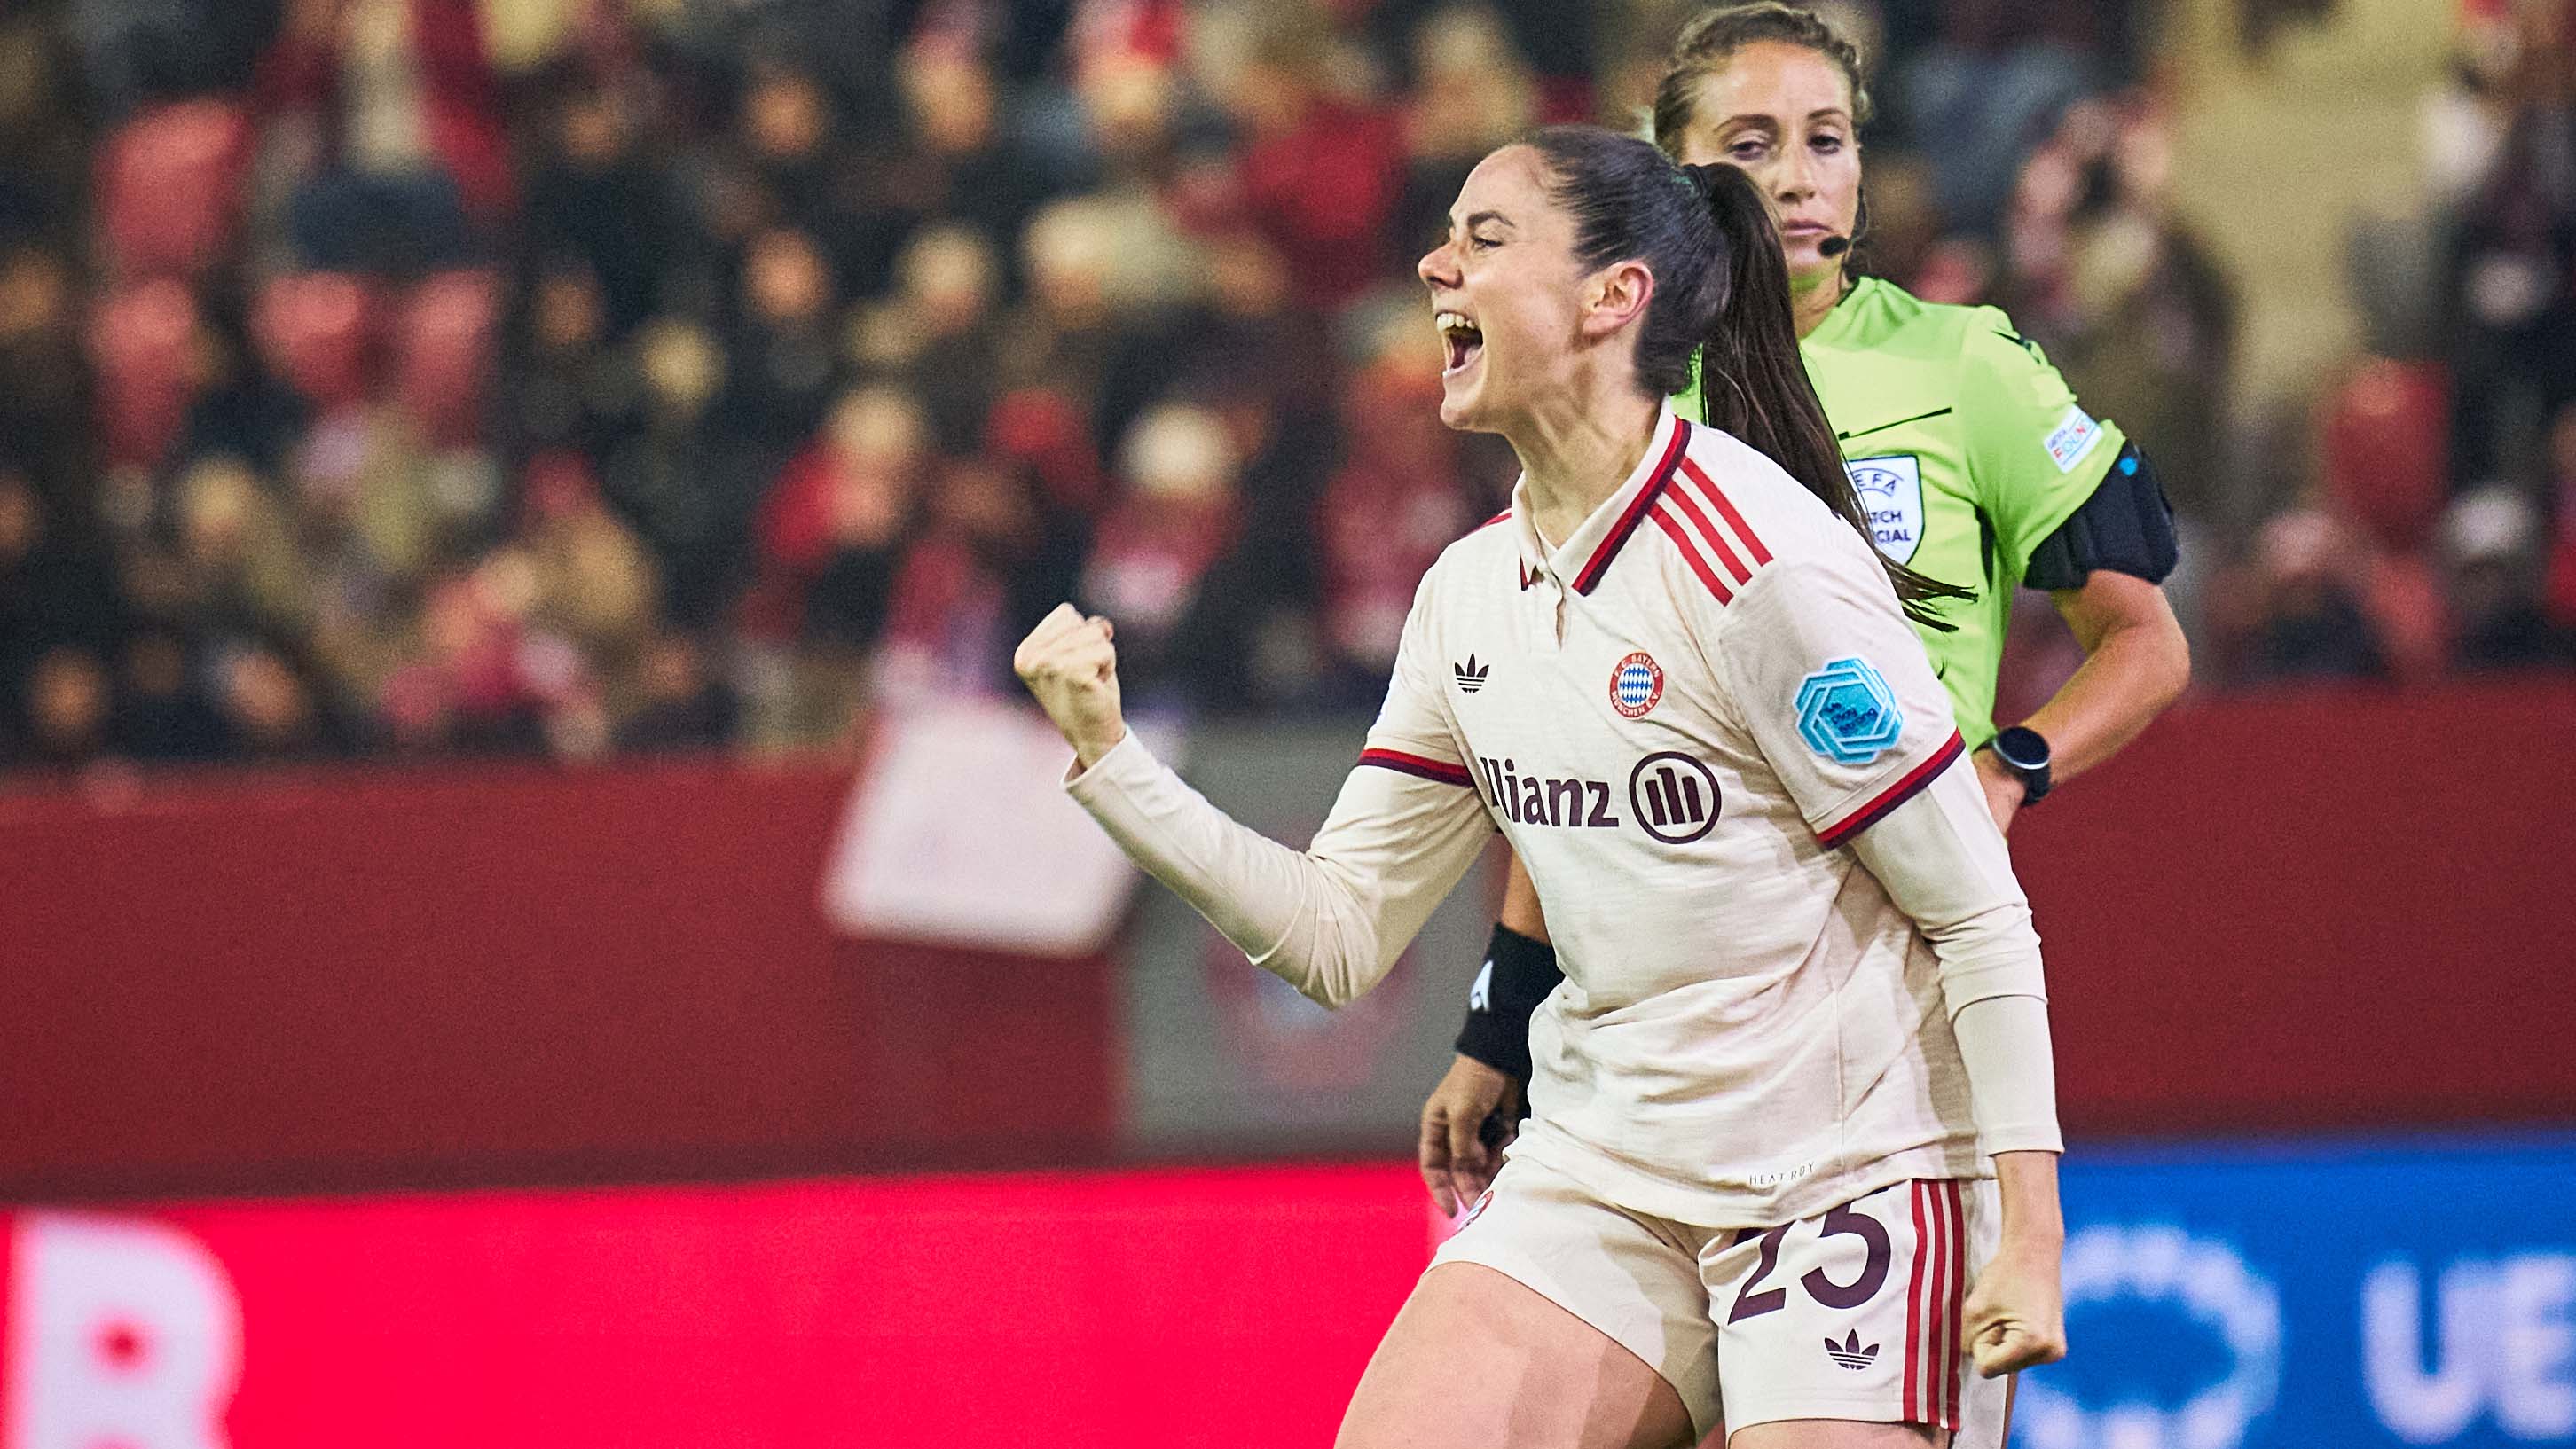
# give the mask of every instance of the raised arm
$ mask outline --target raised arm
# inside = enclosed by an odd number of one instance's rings
[[[1402,670],[1371,742],[1308,851],[1292,851],[1233,821],[1149,753],[1122,724],[1110,624],[1064,605],[1040,623],[1015,654],[1015,669],[1075,749],[1076,769],[1067,788],[1139,866],[1171,888],[1259,964],[1328,1008],[1350,1001],[1380,980],[1490,837],[1492,827],[1464,764],[1417,731],[1401,732]],[[1377,744],[1393,728],[1393,746]]]

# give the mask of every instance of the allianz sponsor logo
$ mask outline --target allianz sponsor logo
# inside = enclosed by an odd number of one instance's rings
[[[1487,802],[1514,824],[1576,828],[1616,828],[1623,822],[1611,812],[1611,786],[1605,781],[1568,776],[1556,777],[1520,773],[1516,758],[1479,756]]]
[[[1668,845],[1689,844],[1709,834],[1720,816],[1720,790],[1715,771],[1704,762],[1681,751],[1661,751],[1642,757],[1630,771],[1627,786],[1629,816],[1614,812],[1611,782],[1583,777],[1521,773],[1517,758],[1478,756],[1487,803],[1512,824],[1582,829],[1617,828],[1631,819],[1652,839]]]

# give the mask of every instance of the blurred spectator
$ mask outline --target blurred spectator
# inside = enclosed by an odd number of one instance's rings
[[[346,754],[352,743],[335,713],[318,696],[314,679],[278,649],[260,642],[229,649],[218,663],[218,703],[234,752],[253,760],[276,762],[323,760]]]
[[[659,613],[659,585],[650,558],[634,533],[605,506],[588,463],[575,454],[548,454],[531,463],[522,489],[525,515],[519,537],[535,575],[536,592],[530,617],[558,632],[590,658],[614,665],[633,658],[653,632]]]
[[[1403,119],[1406,166],[1402,191],[1393,213],[1394,266],[1408,268],[1447,228],[1448,211],[1470,171],[1486,154],[1530,128],[1537,110],[1537,87],[1496,17],[1488,10],[1461,7],[1434,12],[1415,31],[1411,45],[1416,85]]]
[[[669,634],[647,645],[637,672],[635,708],[617,727],[613,743],[621,750],[645,753],[718,749],[736,739],[742,708],[733,690],[710,669],[704,645],[686,634]]]
[[[694,324],[665,318],[640,329],[629,350],[643,387],[640,423],[611,460],[605,476],[604,496],[636,529],[658,563],[674,619],[690,625],[709,624],[728,602],[765,476],[751,451],[714,426],[711,409],[726,383],[727,361],[708,331]]]
[[[1940,8],[1936,40],[1895,75],[1896,120],[1932,157],[1938,202],[1950,225],[1980,234],[1993,231],[2010,193],[2020,157],[2031,139],[2052,129],[2060,112],[2104,82],[2097,61],[2100,17],[2088,0],[2059,0],[2021,6],[2002,0],[1954,0]]]
[[[553,450],[569,450],[598,463],[607,458],[631,422],[639,397],[631,356],[611,345],[607,298],[596,273],[586,261],[563,257],[537,267],[523,305],[512,309],[513,336],[507,344],[497,422],[513,456],[527,457]]]
[[[1093,197],[1052,202],[1034,217],[1022,239],[1028,296],[1002,327],[1012,341],[1001,376],[1006,390],[1035,389],[1054,396],[1091,426],[1095,450],[1105,454],[1133,416],[1167,382],[1173,361],[1168,339],[1152,326],[1155,299],[1139,272],[1157,255],[1170,255],[1176,239],[1147,211]]]
[[[76,493],[89,475],[94,452],[90,437],[95,422],[87,413],[86,378],[78,322],[76,280],[67,257],[50,247],[26,245],[0,251],[0,374],[9,380],[0,395],[0,461],[22,466],[49,495],[60,500]]]
[[[880,696],[891,706],[964,697],[1003,695],[1018,688],[1009,660],[1018,639],[1058,602],[1075,596],[1088,529],[1047,504],[1024,470],[975,458],[952,464],[929,492],[922,534],[907,553],[893,587],[875,678]]]
[[[111,641],[119,622],[113,577],[106,561],[55,525],[50,506],[25,473],[0,470],[0,718],[16,719],[24,703],[22,689],[39,656],[60,645],[102,649]]]
[[[38,660],[30,678],[21,752],[23,762],[41,768],[68,769],[90,764],[107,754],[110,700],[108,678],[97,658],[86,650],[67,646],[51,650]]]
[[[891,389],[875,388],[849,394],[834,409],[828,427],[784,469],[759,514],[758,579],[745,604],[744,623],[756,635],[776,639],[812,637],[860,647],[874,642],[884,625],[888,603],[933,458],[927,419],[917,398]]]
[[[2147,92],[2134,91],[2075,105],[2022,167],[2006,233],[2006,274],[1996,300],[2069,376],[2081,379],[2084,404],[2097,415],[2111,417],[2156,460],[2169,500],[2186,520],[2216,521],[2230,482],[2220,417],[2229,395],[2235,300],[2208,254],[2174,214],[2171,197],[2171,142],[2163,109]]]
[[[253,342],[250,324],[236,297],[218,294],[198,311],[188,347],[189,386],[193,393],[177,450],[182,457],[221,453],[242,457],[262,474],[282,473],[311,418],[304,400],[269,368]]]
[[[2257,611],[2245,669],[2246,677],[2263,681],[2319,678],[2382,679],[2391,673],[2387,653],[2364,607],[2356,577],[2360,560],[2350,535],[2325,513],[2303,510],[2280,515],[2264,526],[2259,541],[2255,578]]]
[[[1477,159],[1530,125],[1635,102],[1689,3],[1421,0],[872,6],[445,0],[56,0],[0,14],[0,693],[0,747],[12,760],[327,758],[358,751],[543,754],[847,742],[859,710],[1010,690],[1011,643],[1064,597],[1116,614],[1136,698],[1203,709],[1362,706],[1377,694],[1414,581],[1447,542],[1501,505],[1509,450],[1436,424],[1437,362],[1410,267]],[[2352,255],[2372,352],[2273,416],[2227,417],[2236,297],[2173,203],[2167,91],[2126,88],[2127,4],[1827,0],[1882,64],[1888,121],[1874,130],[1867,265],[1938,301],[2001,301],[2080,390],[2154,454],[2192,541],[2176,604],[2208,627],[2206,678],[2422,678],[2562,661],[2576,618],[2576,138],[2563,4],[2473,9],[2455,78],[2427,103],[2430,187],[2421,215],[2365,226]],[[2017,621],[2013,656],[2032,681],[2065,670],[2064,632],[2037,602]]]
[[[2540,521],[2530,503],[2511,489],[2490,485],[2463,494],[2452,506],[2442,523],[2443,553],[2454,575],[2452,594],[2458,613],[2460,667],[2473,671],[2562,666],[2576,662],[2576,633],[2548,619],[2539,600],[2541,556]]]
[[[608,83],[581,83],[569,87],[554,107],[528,190],[525,227],[535,253],[556,260],[551,273],[585,275],[597,294],[602,337],[616,340],[649,317],[660,302],[664,274],[681,244],[676,206],[664,169],[645,153],[639,134],[642,103],[632,88]]]
[[[917,44],[901,61],[901,81],[917,149],[905,171],[904,200],[909,214],[955,221],[987,237],[1017,236],[1037,207],[1060,189],[1042,166],[1010,137],[1000,112],[1000,98],[991,72],[980,60],[953,47]],[[876,290],[886,278],[881,262],[890,261],[899,237],[887,236],[879,270],[860,275],[869,290]],[[895,213],[890,220],[898,226],[904,213]]]
[[[1147,706],[1198,696],[1191,674],[1190,633],[1207,627],[1203,615],[1233,603],[1205,587],[1210,571],[1234,544],[1241,517],[1235,488],[1243,460],[1219,418],[1205,408],[1170,402],[1149,410],[1132,426],[1120,454],[1121,500],[1102,520],[1083,579],[1082,596],[1118,623],[1122,688]]]
[[[2451,351],[2455,378],[2454,472],[2462,478],[2492,477],[2528,466],[2539,454],[2541,429],[2576,396],[2576,62],[2568,59],[2576,25],[2561,4],[2507,6],[2472,31],[2463,80],[2476,95],[2458,127],[2467,157],[2485,156],[2484,165],[2455,171],[2448,312],[2455,320]]]
[[[897,206],[876,165],[849,142],[824,83],[814,73],[779,60],[757,63],[743,91],[736,122],[741,154],[749,162],[750,178],[774,225],[800,232],[831,249],[816,256],[826,264],[825,294],[877,291],[883,284],[893,255],[913,221],[912,208]]]
[[[263,58],[262,98],[270,114],[310,138],[317,159],[292,198],[289,221],[298,256],[309,266],[401,276],[473,260],[481,230],[497,226],[514,197],[507,142],[500,128],[497,85],[484,50],[475,0],[287,0],[279,39]]]
[[[841,380],[841,349],[836,316],[837,296],[831,271],[812,234],[790,227],[776,227],[754,236],[741,266],[735,327],[729,340],[726,390],[721,404],[727,426],[755,448],[785,450],[813,430]]]
[[[1322,541],[1322,640],[1337,677],[1337,695],[1350,703],[1364,703],[1384,688],[1419,579],[1449,543],[1475,525],[1460,468],[1459,436],[1438,421],[1442,351],[1426,321],[1404,314],[1383,327],[1371,361],[1345,384],[1342,412],[1347,457],[1325,490],[1313,521]]]
[[[1341,93],[1333,84],[1335,41],[1319,7],[1300,1],[1263,7],[1256,47],[1224,100],[1243,136],[1237,177],[1252,219],[1285,257],[1299,302],[1324,309],[1341,304],[1378,277],[1387,253],[1382,240],[1403,171],[1403,142],[1395,116],[1369,97]]]
[[[951,453],[972,449],[991,407],[1003,355],[995,313],[1000,280],[993,248],[985,234],[960,226],[939,223],[915,234],[897,265],[893,294],[862,311],[855,324],[852,346],[860,365],[872,372],[898,377],[924,401],[938,445]]]
[[[213,760],[225,753],[229,745],[225,723],[199,685],[197,665],[183,639],[163,627],[138,632],[126,645],[119,662],[113,745],[118,754],[142,762]]]
[[[76,92],[77,70],[70,61],[70,42],[37,6],[14,6],[0,16],[0,247],[69,228],[79,213],[91,171],[82,122],[86,110]],[[105,101],[104,91],[93,88],[93,99]]]

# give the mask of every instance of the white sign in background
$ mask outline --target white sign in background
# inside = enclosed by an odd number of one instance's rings
[[[958,701],[896,712],[880,721],[868,764],[854,785],[822,882],[821,905],[828,922],[846,934],[1056,956],[1084,955],[1106,944],[1140,875],[1062,786],[1072,753],[1054,727],[1032,710],[984,701]],[[1139,737],[1163,760],[1180,764],[1178,730],[1134,721]]]

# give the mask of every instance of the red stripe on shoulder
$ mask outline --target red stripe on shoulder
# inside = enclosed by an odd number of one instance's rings
[[[1511,510],[1506,509],[1479,524],[1472,532],[1477,532],[1507,520],[1511,517]]]
[[[1693,499],[1690,489],[1678,488],[1671,491],[1671,499],[1696,528],[1718,560],[1739,585],[1750,581],[1752,571],[1727,544],[1726,539]]]
[[[1838,847],[1918,793],[1965,750],[1962,737],[1954,730],[1949,739],[1930,756],[1871,800],[1837,823],[1816,831],[1820,844],[1829,849]]]
[[[1735,506],[1710,476],[1693,461],[1684,458],[1682,471],[1706,496],[1744,544],[1755,566],[1767,564],[1772,556]]]
[[[1731,602],[1732,594],[1699,553],[1686,529],[1665,507],[1657,506],[1649,516],[1673,541],[1684,560],[1721,604]]]
[[[1472,777],[1465,766],[1399,751],[1371,748],[1361,752],[1358,764],[1392,770],[1434,782],[1466,787],[1472,785]]]

